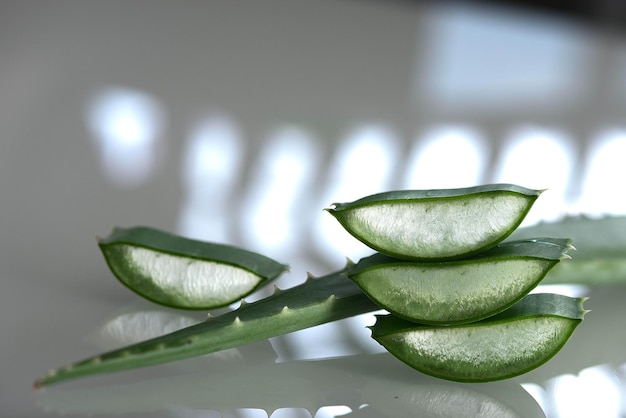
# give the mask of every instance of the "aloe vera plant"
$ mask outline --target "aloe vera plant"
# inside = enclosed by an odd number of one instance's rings
[[[440,214],[418,228],[411,224],[408,229],[429,243],[433,235],[421,230],[434,228],[437,236],[447,242],[426,256],[437,259],[462,256],[465,260],[447,262],[453,269],[445,284],[431,294],[432,299],[455,300],[455,309],[445,309],[451,304],[437,300],[436,322],[453,323],[472,321],[499,313],[505,317],[519,311],[514,307],[501,312],[528,293],[569,248],[569,240],[545,238],[504,244],[492,249],[491,256],[478,254],[497,245],[517,227],[540,192],[509,185],[489,185],[476,188],[446,191],[407,192],[407,196],[428,196],[418,199],[417,207],[426,202],[429,209],[414,209],[421,213],[435,211]],[[309,277],[304,283],[286,290],[276,289],[273,295],[252,303],[242,302],[239,308],[196,325],[156,338],[89,358],[51,371],[34,383],[38,387],[82,376],[147,366],[204,354],[242,345],[332,321],[383,309],[400,312],[397,297],[385,298],[393,287],[388,287],[381,297],[366,294],[347,275],[354,279],[376,267],[376,255],[319,278]],[[142,288],[137,293],[144,294],[156,289],[167,294],[168,290],[158,286],[152,276],[162,274],[158,260],[163,257],[171,274],[187,275],[186,256],[196,263],[199,254],[189,242],[161,232],[141,229],[115,230],[112,235],[100,241],[107,262],[127,286]],[[253,275],[264,277],[263,284],[284,270],[284,265],[274,262],[248,263],[237,249],[204,253],[204,259],[218,271],[240,267]],[[455,299],[453,295],[464,273],[480,288],[487,289],[498,282],[497,276],[512,275],[507,286],[514,290],[508,292],[490,291],[488,308],[477,315],[476,305],[485,301],[468,292]],[[387,224],[388,240],[411,220],[409,206],[415,206],[416,202],[397,202],[401,210],[392,210],[395,201],[384,196],[379,225]],[[431,261],[432,265],[417,267],[415,275],[404,275],[404,286],[420,288],[420,280],[432,281],[432,272],[442,265],[440,261]],[[400,239],[386,255],[394,258],[398,253],[416,255],[415,249],[429,246]],[[504,375],[492,371],[481,376],[479,371],[468,380],[493,380],[523,372],[528,369],[506,370]],[[568,339],[569,333],[561,333],[555,346],[547,347],[536,354],[546,360]],[[167,299],[166,303],[186,308],[193,307],[191,293]],[[485,320],[467,325],[488,334],[494,328]],[[523,316],[541,315],[543,308],[531,303]],[[362,199],[376,209],[380,195]],[[487,209],[493,202],[506,213],[501,216]],[[506,338],[506,332],[497,329],[490,339]],[[505,354],[509,360],[518,356],[513,346]],[[463,381],[463,377],[441,373],[441,377]],[[485,212],[497,217],[484,222]],[[494,363],[492,369],[501,369],[502,363]],[[539,365],[541,360],[528,364],[528,368]],[[378,235],[380,230],[368,233],[370,237]],[[141,256],[133,258],[132,253],[137,250]],[[459,366],[459,372],[465,373],[466,368]],[[229,291],[229,299],[238,293]],[[449,229],[450,224],[458,225],[456,229]],[[495,276],[484,279],[487,273]],[[159,237],[155,243],[150,237]]]

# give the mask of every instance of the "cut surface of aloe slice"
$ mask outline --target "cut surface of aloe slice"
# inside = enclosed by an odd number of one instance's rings
[[[474,187],[457,189],[391,191],[368,196],[350,203],[334,203],[327,209],[350,234],[375,250],[394,257],[406,259],[438,259],[459,258],[482,251],[495,245],[512,233],[522,221],[542,191],[529,189],[511,184],[494,184]]]
[[[138,294],[157,303],[182,309],[211,309],[227,305],[239,300],[286,271],[287,266],[262,255],[228,245],[203,242],[182,237],[152,228],[142,227],[115,228],[109,236],[99,240],[99,245],[109,267],[116,277],[125,285]]]
[[[477,321],[501,312],[519,300],[534,288],[543,278],[566,254],[572,247],[569,239],[539,238],[502,243],[479,255],[461,260],[433,262],[422,262],[399,260],[379,253],[361,260],[347,275],[375,302],[395,315],[416,322],[430,324],[453,324]]]
[[[443,327],[417,324],[389,315],[377,317],[377,322],[372,328],[372,336],[393,355],[410,366],[424,373],[449,380],[468,382],[479,382],[499,380],[516,376],[538,367],[550,359],[562,348],[586,313],[582,306],[584,298],[570,298],[560,294],[530,294],[504,312],[485,320],[469,324]]]

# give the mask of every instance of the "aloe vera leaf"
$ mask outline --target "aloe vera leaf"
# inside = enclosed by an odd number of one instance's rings
[[[345,277],[345,272],[352,266],[347,266],[341,271],[317,278],[310,278],[300,285],[284,290],[276,290],[273,295],[252,303],[243,303],[238,309],[210,319],[204,322],[169,334],[95,356],[73,364],[53,370],[35,382],[35,388],[79,377],[154,365],[210,353],[243,345],[341,319],[381,309],[377,305],[364,295],[356,285]]]
[[[592,218],[584,216],[569,216],[555,222],[546,222],[527,227],[520,228],[511,235],[509,239],[521,239],[536,236],[567,236],[572,238],[577,250],[575,256],[571,261],[557,265],[541,284],[567,284],[600,285],[622,284],[626,282],[626,216],[608,216],[601,218]]]
[[[511,184],[494,184],[457,189],[391,191],[368,196],[349,203],[334,203],[327,209],[349,233],[370,247],[382,253],[398,258],[416,260],[435,260],[460,258],[481,252],[501,242],[518,227],[542,191],[529,189]]]
[[[99,240],[99,246],[110,269],[121,283],[141,296],[159,304],[184,309],[201,309],[206,310],[228,305],[241,299],[281,275],[288,267],[265,256],[232,246],[193,240],[148,227],[136,227],[132,228],[115,228],[108,237]]]
[[[423,373],[449,380],[465,382],[481,382],[499,380],[516,376],[536,368],[554,356],[567,341],[586,313],[582,306],[585,298],[570,298],[560,294],[530,294],[507,310],[495,316],[475,323],[442,327],[416,324],[390,315],[377,317],[376,325],[372,326],[372,336],[392,354],[405,363]]]
[[[379,253],[360,261],[348,274],[363,291],[379,305],[395,315],[414,322],[444,325],[474,322],[501,312],[515,303],[537,286],[551,268],[557,264],[571,247],[570,240],[547,238],[515,241],[500,244],[477,256],[461,260],[434,262],[418,262],[395,259]]]

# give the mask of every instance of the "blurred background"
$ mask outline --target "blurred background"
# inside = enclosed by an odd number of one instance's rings
[[[347,256],[355,260],[371,252],[345,233],[323,209],[336,201],[349,201],[376,192],[393,189],[460,187],[506,181],[546,190],[525,221],[526,225],[571,214],[626,214],[624,192],[626,145],[626,5],[620,1],[447,1],[307,0],[57,1],[0,1],[0,328],[1,336],[0,411],[7,416],[51,416],[32,402],[31,380],[49,368],[94,353],[83,337],[115,309],[136,299],[109,274],[94,241],[115,226],[147,225],[201,239],[244,246],[291,265],[291,273],[277,281],[282,288],[301,282],[308,270],[317,276],[341,268]],[[553,417],[622,417],[626,412],[619,364],[613,364],[591,383],[612,396],[595,403],[575,403],[583,383],[526,386]],[[305,334],[275,340],[274,348],[283,359],[308,358]],[[359,319],[353,337],[376,352]],[[329,329],[315,337],[320,345],[341,337]],[[569,399],[568,406],[554,406],[551,400],[557,392]]]

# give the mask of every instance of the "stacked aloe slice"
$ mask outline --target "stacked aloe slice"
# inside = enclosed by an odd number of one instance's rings
[[[548,237],[515,241],[504,241],[520,224],[541,192],[506,184],[461,189],[390,192],[369,196],[351,203],[333,205],[328,211],[354,236],[379,252],[339,271],[318,278],[310,277],[301,284],[285,290],[276,288],[272,295],[248,304],[242,298],[286,272],[287,266],[261,255],[231,246],[196,241],[146,227],[118,228],[98,243],[110,269],[123,284],[141,296],[160,304],[183,309],[211,309],[242,300],[240,307],[193,326],[159,337],[88,358],[50,371],[34,383],[37,387],[83,376],[148,366],[223,350],[384,308],[390,314],[378,317],[371,335],[396,357],[420,371],[446,379],[471,382],[504,379],[531,370],[551,358],[565,343],[584,316],[583,300],[548,294],[529,294],[572,247],[568,239]]]
[[[488,381],[514,376],[539,366],[559,350],[583,318],[582,300],[553,294],[529,294],[555,265],[573,248],[569,239],[548,237],[503,242],[519,225],[541,192],[513,185],[498,184],[464,189],[386,192],[345,204],[335,204],[328,210],[355,237],[379,252],[359,262],[347,275],[372,299],[391,314],[378,317],[371,335],[391,353],[414,368],[431,375],[457,381]]]

